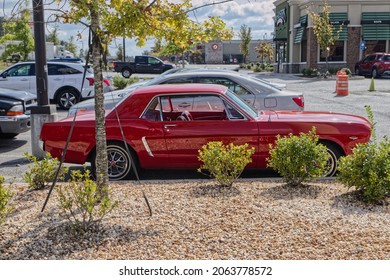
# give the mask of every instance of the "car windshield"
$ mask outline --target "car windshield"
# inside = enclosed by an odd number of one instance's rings
[[[229,90],[227,90],[226,95],[238,105],[248,114],[253,118],[257,118],[258,116],[256,109],[248,104],[243,100],[231,91]]]

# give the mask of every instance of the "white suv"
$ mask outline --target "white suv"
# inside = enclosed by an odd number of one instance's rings
[[[94,78],[92,69],[87,67],[84,83],[82,86],[85,65],[79,63],[63,62],[47,62],[48,70],[48,96],[51,101],[56,103],[62,109],[68,109],[73,105],[84,99],[91,98],[94,96]],[[3,71],[0,75],[0,88],[6,88],[27,91],[36,94],[35,62],[23,62],[21,63],[17,63]],[[104,79],[104,92],[110,91],[111,87],[110,82],[106,79]]]

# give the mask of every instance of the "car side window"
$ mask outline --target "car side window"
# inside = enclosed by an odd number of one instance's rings
[[[155,58],[151,57],[148,58],[148,63],[151,64],[158,64],[161,62]]]
[[[161,108],[160,104],[160,100],[157,96],[156,98],[154,98],[147,108],[144,113],[141,117],[143,119],[151,121],[161,121],[161,117],[160,108]]]
[[[367,57],[366,58],[364,61],[365,62],[370,62],[374,60],[375,60],[376,55],[375,57],[375,55],[371,55]]]
[[[78,70],[71,67],[65,65],[49,64],[48,67],[48,75],[63,75],[74,74],[78,74],[82,73],[82,72]]]
[[[24,64],[22,65],[18,65],[8,70],[8,76],[30,76],[34,74],[31,72],[32,65],[30,64]]]
[[[223,85],[227,87],[232,91],[238,95],[250,95],[251,93],[249,92],[244,88],[240,85],[233,81],[229,79],[223,78],[205,78],[202,77],[198,79],[200,83],[213,84],[218,84]]]
[[[194,83],[193,79],[191,78],[181,77],[183,78],[177,78],[171,79],[162,83],[163,84],[177,84],[190,83]]]

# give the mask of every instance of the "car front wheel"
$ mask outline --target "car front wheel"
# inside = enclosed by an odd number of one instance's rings
[[[73,89],[65,89],[60,92],[57,97],[57,103],[61,109],[67,110],[72,106],[79,102],[79,94]]]
[[[355,75],[360,76],[361,74],[359,67],[356,67],[355,71]]]
[[[326,177],[331,177],[335,175],[337,171],[338,165],[338,161],[341,155],[341,154],[338,148],[332,144],[330,143],[321,143],[326,146],[329,157],[326,166]]]

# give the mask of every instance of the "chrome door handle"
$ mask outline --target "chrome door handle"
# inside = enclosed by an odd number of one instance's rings
[[[168,124],[164,125],[164,128],[167,129],[170,127],[175,127],[178,125],[174,124]]]

